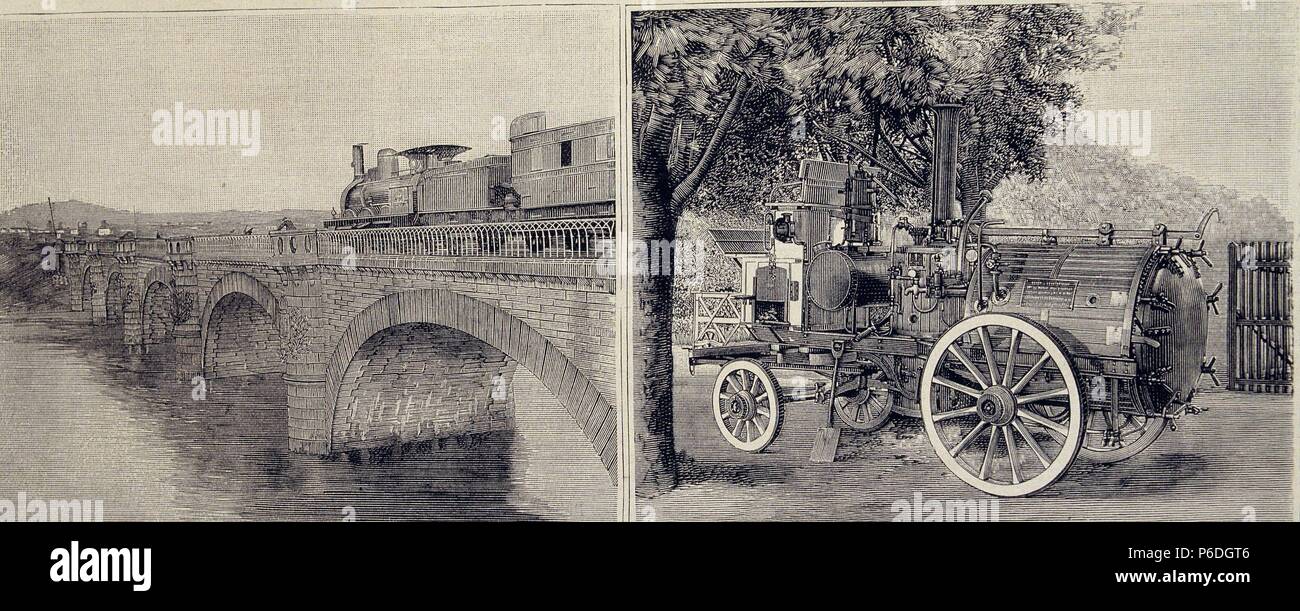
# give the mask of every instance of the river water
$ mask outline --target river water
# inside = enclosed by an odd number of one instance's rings
[[[191,399],[192,385],[169,371],[165,357],[128,358],[107,328],[88,326],[84,313],[48,312],[0,304],[0,499],[95,500],[103,500],[104,520],[522,520],[545,519],[611,520],[616,518],[616,490],[588,442],[566,412],[534,377],[519,367],[512,389],[518,394],[515,430],[484,436],[478,444],[447,441],[444,447],[400,455],[323,458],[288,453],[284,382],[276,377],[214,381],[203,402]]]

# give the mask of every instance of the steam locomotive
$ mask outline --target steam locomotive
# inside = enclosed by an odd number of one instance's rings
[[[875,169],[817,160],[802,161],[798,198],[769,204],[766,230],[712,229],[719,246],[742,268],[742,286],[738,293],[698,293],[690,367],[718,365],[711,408],[721,435],[736,449],[759,453],[778,436],[788,401],[812,398],[826,406],[828,430],[839,436],[835,423],[862,431],[877,430],[894,414],[921,418],[932,448],[945,465],[964,482],[994,496],[1023,496],[1057,482],[1078,456],[1103,463],[1124,460],[1151,446],[1172,421],[1200,410],[1192,403],[1202,374],[1213,370],[1205,358],[1208,310],[1218,298],[1204,289],[1198,265],[1209,263],[1201,246],[1211,210],[1194,230],[1173,230],[1160,223],[1150,230],[1119,229],[1108,223],[1090,231],[1009,228],[980,214],[990,198],[985,192],[978,207],[964,212],[957,200],[958,105],[934,106],[930,219],[916,226],[904,218],[891,227],[881,225]],[[773,370],[794,381],[785,389]]]
[[[467,161],[455,159],[470,149],[458,145],[436,144],[397,151],[388,147],[377,151],[376,166],[366,169],[364,143],[352,146],[354,178],[342,191],[337,217],[323,222],[327,229],[342,229],[612,216],[615,196],[614,160],[615,154],[613,117],[548,129],[544,112],[522,115],[511,122],[509,129],[510,155],[488,155]]]

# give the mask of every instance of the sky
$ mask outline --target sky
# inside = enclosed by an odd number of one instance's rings
[[[527,112],[546,111],[551,126],[617,115],[619,104],[619,13],[617,8],[545,8],[229,13],[0,19],[0,192],[0,210],[38,201],[74,199],[141,212],[198,210],[312,208],[327,210],[338,205],[340,191],[351,180],[351,144],[367,142],[367,167],[378,149],[449,143],[473,147],[461,159],[509,152],[508,121]],[[235,146],[155,146],[155,111],[173,110],[177,101],[192,109],[259,111],[261,151],[247,157]]]
[[[367,141],[369,166],[377,149],[449,142],[474,147],[464,158],[509,152],[507,141],[492,138],[511,118],[530,111],[549,111],[551,126],[618,114],[619,12],[616,7],[221,13],[0,18],[0,210],[46,199],[76,199],[143,212],[204,209],[332,208],[350,177],[350,145]],[[1152,154],[1139,160],[1164,164],[1204,181],[1279,202],[1300,199],[1292,183],[1296,144],[1297,3],[1264,0],[1148,3],[1126,38],[1117,70],[1079,74],[1087,109],[1152,111]],[[153,144],[154,111],[173,109],[177,101],[192,109],[259,111],[261,148],[257,156],[243,156],[239,147],[161,146]]]
[[[1293,169],[1297,152],[1297,41],[1300,37],[1300,3],[1232,0],[1207,3],[1165,2],[1144,5],[1134,27],[1123,37],[1123,56],[1113,71],[1088,72],[1079,77],[1086,110],[1151,110],[1151,155],[1139,159],[1169,166],[1211,184],[1224,185],[1251,196],[1262,196],[1275,203],[1298,202]]]

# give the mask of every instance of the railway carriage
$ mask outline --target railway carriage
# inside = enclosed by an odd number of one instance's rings
[[[758,453],[779,436],[786,403],[811,397],[827,409],[829,422],[863,431],[877,430],[893,415],[921,418],[931,446],[948,469],[971,486],[1001,497],[1036,493],[1060,479],[1077,457],[1100,462],[1123,461],[1148,447],[1179,417],[1200,411],[1193,403],[1201,375],[1213,369],[1205,360],[1208,309],[1218,298],[1202,286],[1199,265],[1210,264],[1200,245],[1213,210],[1193,229],[1120,229],[1108,223],[1089,231],[1009,228],[980,214],[989,197],[965,216],[956,199],[957,105],[935,106],[930,219],[882,226],[873,169],[856,170],[845,164],[806,159],[801,166],[798,198],[769,204],[766,230],[713,229],[717,242],[741,267],[742,287],[737,293],[698,293],[690,367],[718,365],[710,407],[721,435],[736,449]]]
[[[471,149],[460,145],[436,144],[402,150],[386,148],[377,151],[375,167],[366,168],[364,143],[352,146],[354,178],[343,190],[336,217],[323,222],[327,229],[347,229],[612,217],[615,194],[613,117],[548,128],[545,113],[525,114],[512,121],[509,131],[510,155],[489,155],[469,160],[456,159]]]

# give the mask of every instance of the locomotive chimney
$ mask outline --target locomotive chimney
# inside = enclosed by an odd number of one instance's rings
[[[961,218],[962,212],[957,197],[958,117],[961,106],[957,104],[938,104],[933,107],[935,116],[931,179],[932,207],[932,227],[938,228],[953,220]],[[950,232],[946,230],[938,230],[940,235],[949,236]]]
[[[352,166],[354,170],[354,178],[360,177],[365,173],[364,158],[364,143],[352,145]]]

